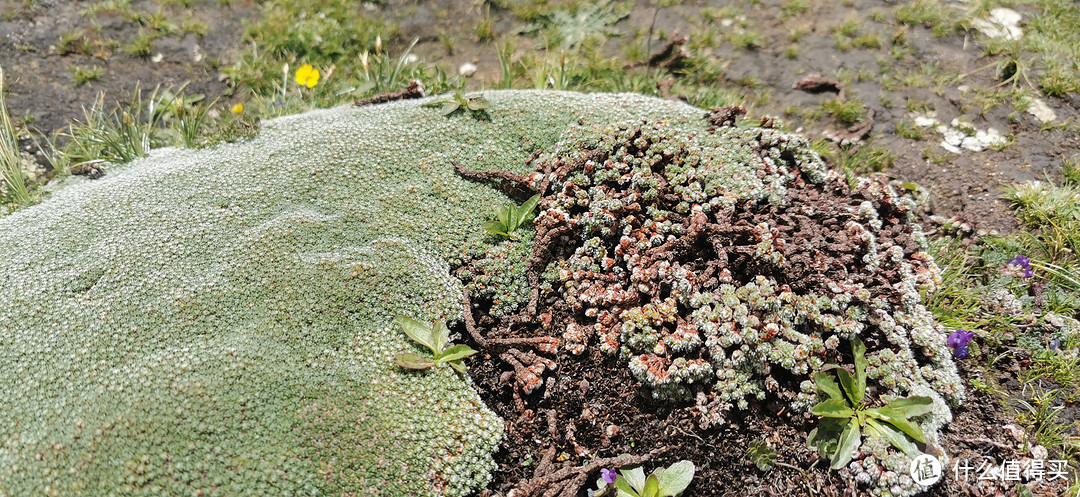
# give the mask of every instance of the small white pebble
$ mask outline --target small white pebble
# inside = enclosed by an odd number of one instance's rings
[[[478,69],[477,65],[470,62],[467,62],[462,64],[459,68],[459,75],[465,77],[469,77],[476,73]]]

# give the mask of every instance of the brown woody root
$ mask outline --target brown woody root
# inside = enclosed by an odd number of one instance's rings
[[[357,100],[355,103],[356,106],[363,106],[384,103],[398,100],[413,99],[424,97],[422,84],[417,80],[411,80],[404,89],[396,91],[376,95],[363,99]]]

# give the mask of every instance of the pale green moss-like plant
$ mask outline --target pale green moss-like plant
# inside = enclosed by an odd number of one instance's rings
[[[0,453],[5,473],[0,480],[0,495],[102,495],[129,486],[165,493],[335,495],[350,493],[396,497],[464,497],[489,484],[504,424],[452,368],[436,366],[419,375],[396,367],[393,356],[415,345],[392,321],[402,313],[422,322],[461,320],[462,283],[449,270],[464,255],[493,246],[480,228],[488,214],[475,208],[507,201],[501,193],[458,177],[450,163],[482,159],[490,167],[524,173],[533,147],[550,149],[582,119],[607,124],[652,116],[680,121],[699,119],[699,109],[635,95],[591,95],[511,91],[484,93],[492,103],[492,120],[435,119],[420,99],[366,107],[341,107],[265,121],[251,140],[203,149],[156,150],[131,164],[111,166],[105,179],[65,178],[44,202],[0,219],[0,302],[0,405],[0,440],[20,440]]]

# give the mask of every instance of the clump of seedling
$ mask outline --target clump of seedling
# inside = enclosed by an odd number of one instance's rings
[[[932,401],[929,397],[917,396],[897,399],[881,407],[871,408],[865,402],[868,361],[865,357],[866,348],[860,339],[855,338],[852,343],[855,366],[855,375],[837,365],[829,365],[825,370],[836,370],[835,376],[827,372],[816,373],[813,377],[818,394],[829,398],[811,408],[811,413],[823,417],[821,424],[809,434],[808,443],[824,457],[829,459],[831,468],[838,469],[846,466],[861,443],[861,432],[885,440],[911,457],[915,457],[921,453],[911,440],[925,444],[927,439],[920,427],[909,418],[931,413]]]
[[[443,116],[448,116],[460,110],[467,112],[474,117],[478,117],[486,111],[489,107],[489,102],[483,97],[479,95],[472,95],[467,97],[457,91],[451,99],[438,100],[423,104],[422,107],[438,107]]]
[[[462,360],[479,352],[464,344],[449,346],[449,331],[444,322],[436,321],[432,327],[428,327],[404,315],[400,315],[395,318],[395,322],[405,333],[409,338],[426,347],[433,353],[431,358],[419,354],[406,352],[395,356],[394,361],[398,366],[409,369],[424,370],[443,363],[448,364],[460,373],[464,373],[467,369]]]
[[[485,222],[483,227],[487,232],[498,235],[504,236],[510,238],[514,238],[513,233],[522,225],[531,218],[534,210],[540,198],[538,193],[519,206],[511,204],[507,205],[498,205],[494,207],[496,216],[496,220]]]
[[[678,497],[688,487],[695,473],[695,466],[691,461],[681,460],[666,468],[659,467],[646,476],[643,469],[639,466],[629,470],[621,470],[617,473],[613,470],[605,469],[601,470],[601,479],[597,480],[598,490],[590,494],[597,497],[612,495],[616,497]]]

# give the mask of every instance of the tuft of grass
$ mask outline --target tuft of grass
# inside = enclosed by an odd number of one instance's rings
[[[55,45],[58,55],[80,54],[84,54],[89,52],[89,45],[84,37],[70,31],[66,31],[60,35]]]
[[[149,57],[153,52],[153,41],[157,38],[157,34],[151,31],[141,30],[131,40],[131,41],[122,48],[122,52],[134,57]]]
[[[928,132],[926,127],[918,126],[906,118],[902,118],[895,128],[896,134],[902,137],[914,140],[921,140],[926,138]]]
[[[821,105],[822,109],[831,115],[840,122],[846,125],[852,125],[864,120],[866,111],[865,105],[860,100],[852,100],[844,101],[839,98],[835,98],[824,101]]]
[[[124,163],[146,155],[155,144],[156,127],[161,113],[156,112],[152,103],[158,101],[158,88],[146,99],[137,84],[132,97],[126,106],[122,106],[110,112],[105,111],[104,93],[101,93],[90,109],[84,109],[84,121],[71,124],[67,135],[70,142],[63,153],[71,164],[77,164],[103,160],[116,163]]]
[[[944,3],[934,0],[914,0],[899,6],[894,11],[895,21],[905,25],[925,27],[931,29],[935,37],[942,37],[958,31],[959,12],[954,8]]]
[[[809,11],[809,0],[787,0],[781,4],[781,18],[785,20],[805,14]]]
[[[474,33],[478,42],[481,43],[491,43],[495,38],[495,34],[494,30],[495,18],[488,15],[486,15],[478,21],[474,29]]]
[[[0,176],[3,188],[0,197],[6,203],[12,203],[19,205],[29,203],[31,199],[27,179],[22,167],[23,158],[19,148],[18,135],[10,117],[6,104],[4,73],[0,68]]]
[[[82,86],[101,79],[105,72],[103,68],[95,67],[85,68],[78,66],[73,66],[68,69],[72,75],[73,83],[77,86]]]

